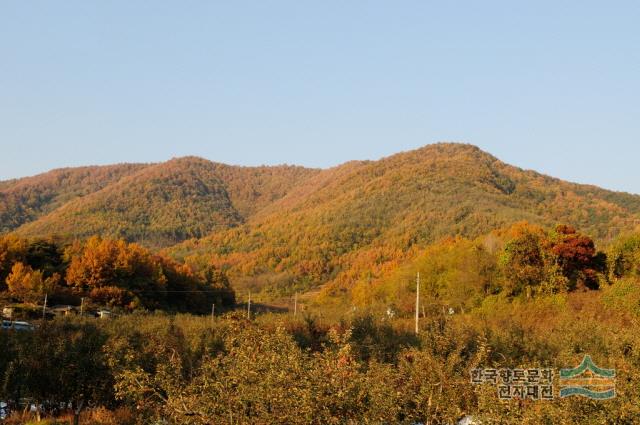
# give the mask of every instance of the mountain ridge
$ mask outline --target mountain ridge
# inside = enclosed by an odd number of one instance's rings
[[[56,235],[69,238],[86,237],[95,234],[112,237],[122,237],[129,240],[145,242],[152,246],[164,246],[192,237],[203,236],[219,227],[230,227],[240,224],[257,209],[284,195],[292,182],[316,171],[295,166],[251,167],[230,166],[193,156],[170,159],[162,163],[70,168],[53,170],[36,176],[11,181],[0,187],[0,213],[5,210],[0,226],[4,232],[13,231],[28,236]],[[30,214],[23,213],[20,202],[2,202],[14,193],[16,199],[23,199],[34,191],[37,195],[33,204],[41,204]],[[74,186],[60,187],[55,178],[60,175],[74,175],[77,187],[87,183],[83,190],[72,191]],[[100,185],[91,184],[94,175],[110,169],[127,171],[106,180]],[[51,202],[41,199],[39,185],[44,182],[50,199],[64,198],[65,202]],[[8,220],[13,214],[18,220]],[[232,189],[227,194],[227,186]]]
[[[571,183],[508,165],[474,146],[455,144],[437,144],[372,161],[352,162],[321,171],[307,179],[242,225],[196,240],[186,241],[167,250],[175,257],[197,262],[208,261],[226,270],[242,284],[253,288],[268,287],[307,290],[333,281],[347,287],[363,273],[368,273],[376,263],[381,266],[402,260],[411,250],[420,249],[442,238],[457,236],[473,238],[521,221],[526,221],[549,228],[561,223],[570,224],[605,242],[640,224],[640,196],[607,191],[594,186]]]
[[[562,180],[510,165],[473,145],[454,143],[437,143],[387,156],[378,160],[350,161],[331,168],[321,169],[288,165],[251,167],[229,165],[194,156],[176,158],[160,163],[64,168],[21,179],[0,182],[0,232],[14,231],[29,236],[43,236],[55,233],[71,238],[100,234],[162,247],[242,226],[265,227],[283,213],[308,227],[321,223],[339,222],[359,239],[363,236],[370,243],[372,235],[398,238],[402,232],[388,228],[392,221],[406,227],[422,227],[409,239],[426,240],[445,235],[474,234],[473,228],[506,225],[515,217],[547,225],[555,221],[567,221],[606,241],[637,221],[640,210],[640,196]],[[280,222],[284,228],[291,223]]]

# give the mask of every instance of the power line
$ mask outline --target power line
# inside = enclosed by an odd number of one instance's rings
[[[225,292],[225,290],[185,290],[181,291],[177,290],[140,290],[130,289],[131,292],[142,293],[214,293]]]

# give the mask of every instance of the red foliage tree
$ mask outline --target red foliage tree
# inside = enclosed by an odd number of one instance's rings
[[[558,263],[564,275],[577,286],[583,286],[590,289],[598,289],[599,285],[598,280],[598,273],[603,271],[603,254],[597,253],[593,239],[585,235],[579,233],[572,226],[564,225],[558,225],[551,246],[551,251],[556,257]]]

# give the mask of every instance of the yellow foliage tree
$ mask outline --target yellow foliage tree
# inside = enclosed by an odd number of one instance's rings
[[[30,266],[18,261],[13,266],[11,272],[7,278],[6,282],[10,293],[15,296],[23,300],[30,300],[41,297],[45,294],[54,290],[60,279],[60,275],[56,274],[48,278],[44,278],[43,273],[39,270],[33,270]]]

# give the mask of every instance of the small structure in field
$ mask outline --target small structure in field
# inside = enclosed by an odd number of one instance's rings
[[[77,314],[77,308],[73,306],[69,305],[55,305],[47,310],[55,316],[68,316]]]
[[[113,313],[111,311],[103,309],[96,312],[96,317],[100,318],[101,319],[108,319],[112,317],[113,315]]]

